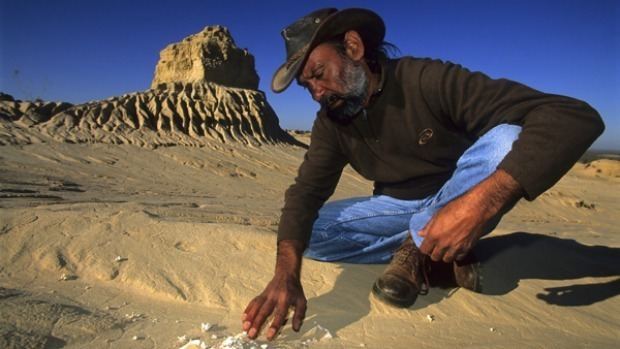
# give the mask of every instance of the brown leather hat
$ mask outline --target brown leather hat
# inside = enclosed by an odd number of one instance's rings
[[[273,77],[271,87],[274,92],[279,93],[287,88],[305,62],[312,49],[325,40],[346,32],[350,30],[358,31],[366,47],[371,47],[381,44],[385,35],[385,26],[383,20],[375,13],[367,9],[353,8],[338,10],[334,8],[327,8],[315,11],[301,18],[282,30],[282,35],[285,41],[287,60],[275,73]]]

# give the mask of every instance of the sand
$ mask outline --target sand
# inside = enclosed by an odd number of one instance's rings
[[[46,144],[0,146],[0,348],[179,348],[193,340],[217,348],[227,337],[241,334],[240,316],[247,303],[262,290],[273,274],[277,224],[285,190],[292,181],[305,150],[295,145],[271,144],[249,147],[242,144],[210,142],[198,147],[174,146],[153,149],[126,144],[74,144],[50,142]],[[578,164],[557,185],[534,202],[522,202],[476,247],[484,263],[485,294],[434,288],[408,309],[395,309],[373,298],[369,288],[385,266],[304,261],[302,281],[309,303],[306,321],[300,333],[293,332],[288,324],[276,341],[266,342],[262,336],[254,343],[239,342],[241,347],[298,348],[617,348],[620,344],[620,161],[598,160],[588,164]],[[372,186],[348,168],[333,199],[369,194]],[[213,324],[206,332],[200,327],[203,323]],[[308,135],[296,135],[307,144]]]

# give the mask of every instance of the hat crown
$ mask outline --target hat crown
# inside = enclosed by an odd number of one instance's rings
[[[311,40],[314,34],[320,26],[324,19],[337,12],[337,8],[327,8],[315,11],[299,19],[282,30],[281,34],[284,39],[286,48],[287,59],[289,59],[304,48]]]
[[[313,12],[299,19],[282,30],[281,34],[284,39],[287,57],[285,62],[278,68],[273,77],[271,87],[274,92],[280,92],[289,86],[302,67],[310,52],[315,46],[338,35],[345,33],[349,30],[354,30],[359,33],[366,47],[375,47],[381,43],[385,34],[385,25],[382,19],[375,13],[370,10],[358,8],[352,8],[341,10],[334,8],[325,8]]]

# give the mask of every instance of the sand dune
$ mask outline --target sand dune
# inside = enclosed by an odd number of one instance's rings
[[[153,150],[131,145],[53,143],[2,146],[0,173],[0,278],[0,330],[3,334],[2,347],[16,348],[40,346],[150,348],[181,348],[177,337],[196,338],[210,345],[220,345],[225,337],[241,333],[239,317],[247,302],[259,292],[272,276],[275,250],[275,233],[284,191],[293,178],[305,149],[287,144],[266,144],[256,149],[237,142],[222,144],[215,141],[203,147],[164,147]],[[371,296],[369,287],[384,267],[304,261],[303,283],[309,302],[308,317],[300,334],[286,327],[278,340],[267,344],[274,348],[350,348],[363,346],[367,348],[454,347],[581,347],[614,348],[618,342],[620,236],[616,235],[619,215],[617,178],[600,174],[591,178],[574,171],[536,202],[522,202],[478,248],[485,262],[486,295],[435,288],[408,310],[390,308]],[[348,169],[334,198],[368,194],[372,186]],[[200,323],[217,324],[210,332],[200,332]],[[596,207],[590,209],[574,204],[581,200]],[[327,330],[333,338],[324,338]]]
[[[597,177],[603,179],[616,178],[620,178],[620,159],[601,159],[599,160],[594,160],[590,162],[583,164],[577,164],[574,171],[581,175],[593,177]]]

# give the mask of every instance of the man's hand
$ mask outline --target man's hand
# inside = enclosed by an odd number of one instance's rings
[[[454,200],[439,210],[418,234],[425,239],[420,247],[421,252],[430,256],[432,260],[450,262],[461,259],[468,253],[482,235],[487,224],[500,212],[512,206],[522,195],[522,190],[519,184],[506,172],[502,170],[498,170],[462,196]]]
[[[301,327],[305,314],[307,301],[300,281],[301,257],[303,250],[303,243],[292,240],[283,240],[278,243],[278,252],[275,275],[261,294],[253,299],[246,308],[242,317],[244,331],[248,331],[248,337],[255,339],[265,321],[273,312],[274,316],[266,335],[267,339],[272,340],[286,320],[290,307],[294,307],[293,330],[298,331]]]

